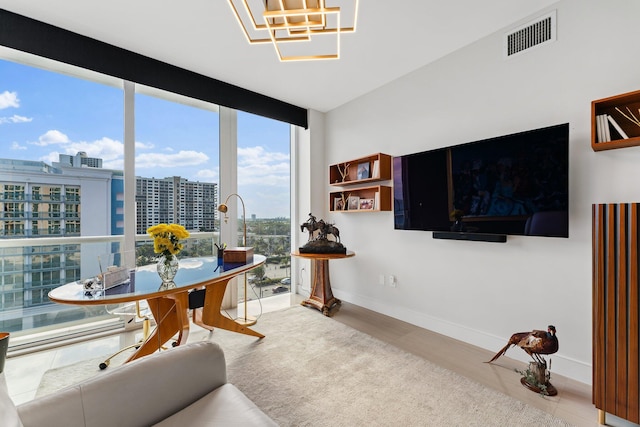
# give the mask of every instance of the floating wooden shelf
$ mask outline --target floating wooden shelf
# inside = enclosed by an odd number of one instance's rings
[[[334,164],[329,166],[329,185],[339,187],[349,187],[345,190],[330,192],[329,197],[329,211],[334,212],[370,212],[391,211],[391,186],[373,186],[352,188],[359,185],[391,180],[391,156],[383,153],[377,153],[371,155],[348,161]]]
[[[357,188],[334,192],[329,193],[329,204],[331,212],[370,212],[391,211],[391,187],[385,186],[372,186],[374,187]],[[347,207],[341,210],[341,206]]]
[[[329,166],[329,181],[330,185],[339,186],[348,186],[387,180],[391,180],[391,156],[386,154],[379,153],[348,161],[335,164]],[[361,167],[365,167],[368,172],[364,175],[359,175]],[[374,165],[377,161],[377,170],[374,171]]]
[[[635,91],[598,100],[592,101],[591,106],[591,146],[594,151],[598,151],[621,148],[636,146],[640,146],[640,127],[627,118],[626,116],[640,120],[640,91]],[[611,137],[611,141],[601,142],[598,136],[597,116],[606,115],[611,116],[629,138],[623,138],[618,131],[607,122]]]

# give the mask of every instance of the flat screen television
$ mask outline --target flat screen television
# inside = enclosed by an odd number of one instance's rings
[[[394,191],[394,229],[488,234],[493,235],[533,235],[555,237],[568,237],[569,165],[569,123],[459,145],[393,157]]]

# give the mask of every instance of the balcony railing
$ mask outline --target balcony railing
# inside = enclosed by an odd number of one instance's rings
[[[100,306],[89,309],[51,303],[45,298],[48,291],[63,284],[82,278],[92,277],[100,273],[101,266],[99,260],[113,260],[113,253],[123,253],[125,240],[124,236],[78,236],[76,237],[39,237],[0,239],[0,258],[6,250],[22,248],[24,270],[21,270],[23,286],[13,288],[0,302],[0,330],[11,332],[19,336],[31,332],[60,328],[62,324],[77,324],[88,323],[107,315],[104,307]],[[198,248],[198,256],[213,254],[217,233],[206,233],[194,232],[185,244],[184,254],[188,256],[189,248]],[[147,234],[142,234],[135,237],[137,252],[135,259],[153,256],[152,242]],[[11,257],[17,256],[13,250]],[[39,261],[32,264],[32,259]],[[49,256],[55,256],[52,261]],[[17,273],[16,271],[4,273]],[[60,278],[55,280],[52,276]]]
[[[48,302],[47,295],[49,290],[66,283],[97,275],[100,271],[100,260],[106,260],[104,266],[113,262],[113,254],[124,252],[125,236],[111,236],[41,237],[0,239],[0,257],[4,255],[15,265],[22,263],[22,268],[0,273],[22,276],[13,279],[18,286],[5,287],[0,300],[0,330],[12,332],[11,350],[15,354],[52,345],[57,341],[69,338],[66,331],[74,330],[74,339],[80,339],[79,334],[88,338],[94,337],[98,333],[107,333],[105,328],[116,331],[125,324],[122,320],[115,321],[103,306],[79,307]],[[271,249],[289,236],[263,235],[249,234],[249,245],[267,244],[264,248],[258,248],[259,253],[276,257],[271,265],[266,267],[265,282],[256,282],[254,276],[250,275],[249,280],[256,287],[249,299],[274,295],[282,277],[290,277],[290,266],[286,259],[288,247],[276,254]],[[218,232],[192,232],[180,257],[213,255],[215,251],[214,242],[218,242]],[[145,234],[135,235],[136,262],[147,265],[156,256],[153,252],[151,239]],[[245,299],[239,288],[237,302]],[[40,340],[35,336],[47,336],[46,343]],[[96,330],[94,325],[100,325]]]

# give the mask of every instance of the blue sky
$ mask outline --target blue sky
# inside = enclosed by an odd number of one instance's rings
[[[123,169],[123,102],[121,89],[7,61],[0,60],[0,144],[3,158],[38,160],[50,164],[58,160],[59,154],[74,154],[83,150],[91,157],[102,158],[104,168]],[[136,176],[161,178],[177,175],[194,181],[218,182],[218,116],[213,112],[144,95],[136,95]],[[238,191],[245,201],[248,217],[253,214],[260,218],[289,217],[289,125],[246,113],[238,112]],[[222,198],[230,192],[221,189]]]

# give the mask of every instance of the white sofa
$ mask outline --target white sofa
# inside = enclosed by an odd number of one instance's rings
[[[216,343],[204,341],[175,348],[137,360],[113,369],[109,372],[73,386],[15,407],[6,392],[6,386],[0,387],[0,425],[4,427],[14,426],[35,427],[113,427],[174,426],[178,427],[219,426],[273,426],[277,425],[238,389],[227,381],[224,353]]]

